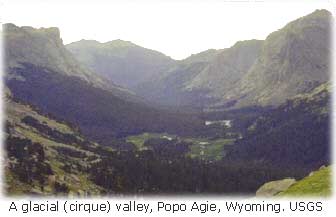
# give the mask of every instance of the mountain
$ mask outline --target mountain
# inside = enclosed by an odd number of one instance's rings
[[[222,102],[229,103],[235,107],[241,107],[255,105],[278,105],[297,94],[307,92],[322,83],[330,80],[330,58],[331,46],[330,42],[331,28],[331,13],[325,10],[316,10],[315,12],[291,22],[281,29],[270,34],[264,42],[260,55],[257,60],[239,82],[236,83],[235,87],[225,93]]]
[[[207,67],[203,70],[194,78],[188,82],[186,89],[195,89],[199,88],[209,91],[212,97],[220,97],[226,92],[235,86],[236,82],[240,80],[249,69],[253,65],[260,53],[263,41],[259,40],[250,40],[248,41],[242,41],[238,42],[230,48],[224,49],[211,61]]]
[[[203,56],[199,54],[194,56],[195,61],[182,60],[178,66],[170,70],[165,76],[146,83],[134,91],[140,95],[150,100],[164,104],[189,106],[207,108],[214,110],[223,109],[234,109],[255,106],[277,106],[299,93],[305,93],[322,83],[330,80],[330,54],[331,46],[330,42],[331,20],[331,13],[325,10],[316,10],[315,12],[291,22],[281,29],[270,34],[264,41],[256,40],[251,40],[238,42],[232,47],[220,50],[204,61],[197,60],[196,56]]]
[[[200,100],[201,94],[206,90],[202,89],[198,89],[194,88],[191,92],[187,87],[190,82],[205,69],[207,68],[210,62],[214,60],[221,50],[210,49],[197,54],[194,54],[187,58],[183,60],[178,61],[176,65],[171,68],[161,76],[157,76],[137,86],[134,91],[139,95],[145,98],[150,101],[158,104],[167,106],[188,107],[200,107],[205,99]]]
[[[35,29],[27,27],[17,27],[12,24],[8,24],[4,26],[4,38],[6,42],[5,59],[7,64],[5,70],[5,84],[10,90],[13,96],[24,103],[28,103],[39,108],[41,112],[51,114],[62,120],[66,120],[79,127],[82,133],[86,136],[97,141],[101,141],[105,144],[110,143],[112,138],[149,131],[161,132],[166,131],[177,132],[189,134],[202,128],[203,122],[194,115],[181,112],[162,110],[149,106],[128,92],[107,82],[100,76],[80,65],[65,48],[58,35],[51,34],[45,29]]]
[[[179,61],[181,65],[185,65],[202,62],[204,63],[208,63],[212,61],[222,50],[210,49],[203,51],[199,53],[193,54],[188,57],[184,59]]]
[[[93,86],[111,91],[113,91],[113,94],[131,100],[139,100],[134,95],[134,93],[126,89],[116,85],[104,77],[99,75],[80,64],[64,46],[61,38],[59,29],[55,27],[35,29],[28,26],[19,27],[9,23],[3,25],[4,33],[4,39],[6,40],[5,49],[5,60],[7,68],[25,68],[22,64],[27,63],[49,69],[60,73],[66,76],[72,76],[77,77]],[[11,78],[20,79],[17,74],[13,73],[9,70],[6,76]]]
[[[4,38],[6,39],[5,50],[6,64],[8,68],[22,67],[21,63],[28,63],[51,69],[49,70],[57,71],[69,76],[75,76],[95,85],[98,86],[106,85],[105,81],[80,65],[66,49],[63,45],[58,28],[45,28],[35,29],[27,26],[21,27],[16,26],[13,24],[6,24],[3,26],[4,30]],[[14,74],[9,76],[15,76]]]
[[[204,68],[221,50],[211,49],[191,56],[181,61],[177,61],[170,58],[159,52],[144,48],[127,41],[119,40],[102,43],[92,40],[83,40],[66,45],[66,48],[84,65],[85,65],[98,74],[108,78],[115,83],[131,90],[140,96],[150,101],[160,105],[169,105],[169,106],[194,104],[198,99],[198,93],[184,91],[185,83],[192,79],[201,72]]]
[[[154,76],[160,76],[176,63],[174,60],[159,52],[141,47],[130,42],[121,40],[116,40],[104,43],[91,40],[82,40],[67,45],[66,47],[81,63],[97,73],[108,78],[115,83],[129,89],[134,89],[134,87],[150,79]]]

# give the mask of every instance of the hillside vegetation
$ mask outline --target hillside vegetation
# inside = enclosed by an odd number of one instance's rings
[[[329,167],[324,167],[320,169],[317,171],[312,172],[310,175],[295,183],[286,190],[278,194],[279,196],[284,197],[303,197],[301,196],[310,197],[324,197],[331,196],[332,192],[332,170],[331,166],[327,166]]]
[[[5,150],[7,154],[6,158],[5,173],[5,184],[6,192],[11,195],[33,194],[42,195],[66,195],[81,196],[96,195],[101,193],[102,188],[92,182],[89,177],[86,170],[92,162],[100,161],[100,156],[95,153],[96,144],[88,141],[74,128],[64,122],[60,122],[50,117],[42,115],[29,105],[20,103],[9,97],[6,100],[6,142]]]
[[[289,168],[300,171],[297,175],[297,177],[303,176],[311,171],[316,169],[323,165],[328,165],[330,162],[330,103],[330,83],[326,83],[317,87],[309,94],[300,95],[288,101],[275,109],[271,109],[255,120],[255,122],[248,127],[248,130],[241,140],[238,140],[234,146],[227,152],[227,159],[236,161],[251,162],[261,162],[272,165],[275,167],[282,167]]]

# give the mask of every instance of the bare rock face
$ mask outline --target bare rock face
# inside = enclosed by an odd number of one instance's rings
[[[202,71],[189,83],[188,88],[196,88],[209,90],[212,97],[222,97],[226,92],[234,87],[237,81],[238,81],[246,74],[249,69],[254,63],[258,57],[260,53],[263,41],[259,40],[249,40],[247,41],[240,41],[230,48],[225,49],[220,52],[209,64],[206,68]]]
[[[330,40],[332,15],[326,10],[316,10],[315,12],[291,22],[281,29],[270,34],[264,41],[252,40],[237,42],[234,46],[213,52],[203,52],[181,61],[166,72],[158,74],[165,75],[144,84],[137,93],[153,101],[162,103],[162,99],[174,105],[178,105],[182,103],[213,109],[230,109],[254,106],[277,106],[298,94],[306,93],[330,79],[330,62],[331,44]]]
[[[75,76],[95,85],[96,86],[109,86],[103,81],[105,80],[86,68],[80,65],[77,61],[64,46],[61,38],[59,29],[54,27],[48,28],[41,28],[37,29],[27,26],[19,27],[13,24],[4,24],[4,29],[3,36],[5,43],[5,55],[6,69],[17,67],[22,67],[22,64],[27,63],[43,67],[50,70],[71,76]],[[11,70],[7,70],[8,73]]]
[[[271,197],[287,189],[296,182],[296,180],[291,178],[286,178],[286,179],[268,182],[263,185],[257,190],[256,195],[258,197]]]
[[[224,95],[224,101],[237,100],[236,107],[240,107],[254,105],[278,105],[282,103],[287,99],[292,97],[300,93],[308,92],[320,84],[330,79],[330,62],[331,44],[330,40],[332,15],[327,10],[317,10],[311,14],[296,20],[290,23],[283,28],[269,35],[263,44],[261,53],[257,60],[243,78],[239,81],[235,87]]]

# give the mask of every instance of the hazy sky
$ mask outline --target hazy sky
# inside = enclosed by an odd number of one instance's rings
[[[118,39],[127,40],[147,48],[157,50],[176,59],[181,59],[193,54],[212,48],[220,49],[232,46],[237,40],[264,39],[270,33],[282,27],[288,22],[322,8],[332,11],[333,10],[331,1],[315,0],[298,0],[266,1],[246,0],[242,2],[236,2],[221,0],[157,0],[153,1],[133,0],[108,1],[100,0],[85,1],[53,0],[10,0],[6,1],[0,0],[0,10],[1,22],[5,23],[10,22],[20,26],[25,25],[36,27],[48,27],[55,26],[60,28],[62,38],[65,44],[82,39],[92,39],[102,42]]]

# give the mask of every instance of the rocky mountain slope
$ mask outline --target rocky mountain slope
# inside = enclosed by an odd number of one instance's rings
[[[19,27],[12,24],[5,24],[3,27],[4,31],[5,47],[6,66],[9,68],[22,67],[21,64],[26,62],[60,72],[70,76],[76,76],[86,81],[99,86],[103,85],[105,82],[102,78],[98,76],[81,66],[65,48],[60,37],[60,33],[58,28],[45,28],[35,29],[31,27]],[[8,76],[16,76],[12,74]]]
[[[210,97],[217,98],[217,99],[222,97],[224,93],[235,87],[237,82],[242,78],[255,62],[259,55],[262,47],[263,41],[259,40],[249,40],[247,41],[242,41],[238,42],[230,48],[224,49],[208,64],[206,68],[199,73],[196,77],[189,81],[186,85],[186,89],[192,90],[195,89],[201,89],[209,91]]]
[[[278,105],[297,94],[307,92],[322,83],[330,80],[330,59],[331,45],[330,41],[331,27],[331,13],[325,10],[318,10],[304,17],[298,19],[288,24],[283,28],[270,34],[263,43],[262,52],[255,63],[238,83],[230,90],[224,93],[223,102],[231,102],[236,107],[241,107],[255,105]]]
[[[71,43],[66,46],[69,51],[84,65],[88,67],[92,70],[101,75],[108,78],[117,84],[127,88],[132,89],[139,84],[144,82],[150,79],[154,76],[160,76],[176,63],[174,60],[159,52],[144,48],[127,41],[117,40],[104,43],[100,43],[92,40],[83,40]]]
[[[152,102],[167,106],[190,107],[191,105],[194,107],[200,107],[204,100],[205,99],[200,100],[201,95],[205,90],[200,88],[196,90],[196,88],[192,91],[186,90],[186,85],[191,81],[201,72],[206,68],[209,64],[221,51],[212,49],[196,54],[194,54],[187,58],[183,60],[176,62],[178,63],[162,76],[158,76],[154,77],[147,81],[141,84],[136,87],[135,91],[138,95],[142,96]]]
[[[116,85],[104,77],[99,75],[93,71],[90,70],[77,61],[73,56],[64,46],[61,38],[59,29],[55,27],[37,29],[27,26],[19,27],[13,24],[8,23],[3,25],[3,37],[5,41],[5,57],[6,69],[19,68],[24,68],[23,64],[27,63],[54,71],[55,71],[64,75],[77,77],[95,87],[101,88],[109,91],[113,91],[113,94],[131,100],[138,100],[131,91]],[[6,70],[6,77],[20,80],[22,78],[10,70]]]
[[[193,55],[186,59],[179,61],[167,61],[171,64],[156,59],[163,55],[151,56],[156,66],[147,70],[150,76],[145,75],[141,81],[137,78],[138,72],[126,68],[111,66],[109,71],[112,81],[116,73],[124,79],[129,80],[129,76],[134,76],[133,80],[138,81],[136,85],[131,85],[133,90],[139,95],[155,103],[173,106],[186,106],[216,109],[231,109],[254,106],[277,106],[299,93],[308,92],[320,84],[330,79],[330,53],[331,13],[325,10],[316,10],[315,12],[291,22],[282,28],[270,34],[264,41],[252,40],[238,42],[232,47],[220,50],[210,50]],[[138,59],[130,58],[131,51],[123,56],[113,49],[106,49],[107,45],[97,44],[94,49],[76,50],[69,45],[68,48],[74,52],[78,58],[95,66],[102,65],[114,64],[116,55],[132,67],[138,64]],[[124,49],[119,48],[124,52],[132,47],[144,49],[127,42]],[[96,55],[98,49],[105,57]],[[90,67],[96,71],[103,72],[95,67]],[[96,43],[83,41],[84,44]],[[143,58],[150,57],[144,53]],[[143,75],[143,69],[141,65],[140,70]],[[97,49],[98,45],[105,48]],[[142,64],[148,64],[147,60]]]

